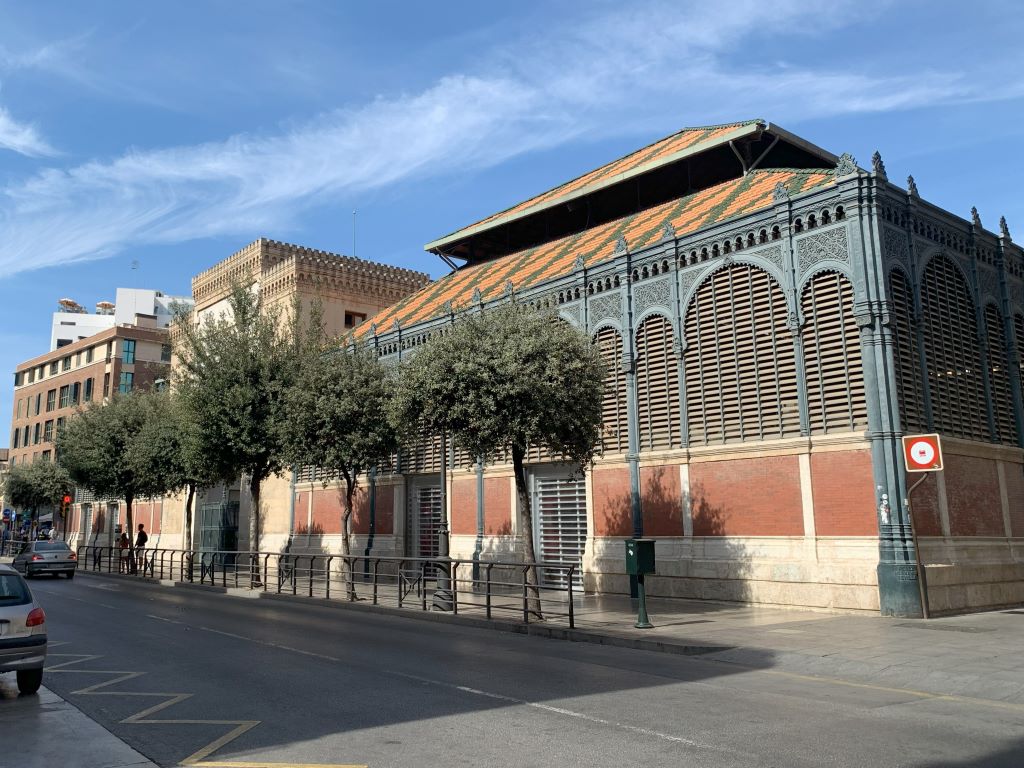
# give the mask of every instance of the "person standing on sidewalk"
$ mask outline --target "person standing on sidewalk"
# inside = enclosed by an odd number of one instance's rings
[[[144,529],[144,525],[140,523],[138,526],[138,531],[135,543],[136,565],[137,569],[143,568],[145,561],[145,548],[148,541],[148,536]]]
[[[119,573],[126,573],[130,572],[129,550],[130,544],[130,540],[126,532],[122,532],[118,541],[119,553]]]

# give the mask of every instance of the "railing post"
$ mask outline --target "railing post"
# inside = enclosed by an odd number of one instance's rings
[[[334,556],[328,556],[325,567],[325,599],[329,600],[330,598],[331,566],[334,558]]]
[[[486,615],[487,619],[492,619],[492,601],[491,578],[493,563],[488,563],[486,569],[486,583],[485,587],[486,591]]]
[[[315,564],[317,557],[314,555],[310,557],[310,561],[308,585],[308,596],[313,598]]]
[[[378,575],[379,559],[375,559],[373,565],[373,605],[378,605]]]
[[[574,629],[574,616],[573,593],[573,577],[576,566],[572,565],[569,569],[567,582],[568,598],[568,607],[569,625],[570,629]]]
[[[426,590],[428,564],[424,561],[420,563],[421,571],[420,583],[422,588],[421,591],[421,600],[422,604],[421,607],[423,611],[427,611],[427,588]],[[436,580],[435,582],[435,590],[436,588]]]
[[[525,566],[522,573],[523,593],[523,607],[524,621],[527,625],[529,622],[528,595],[528,586],[527,573],[529,566]]]
[[[458,563],[451,560],[451,579],[450,583],[452,595],[452,609],[453,615],[458,615],[458,588],[457,571]]]
[[[262,580],[263,582],[263,590],[265,593],[267,589],[268,571],[268,563],[270,555],[269,552],[263,556]]]

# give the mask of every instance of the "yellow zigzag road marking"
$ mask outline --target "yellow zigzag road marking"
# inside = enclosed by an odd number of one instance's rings
[[[68,667],[103,658],[99,655],[81,654],[50,654],[50,658],[59,657],[72,659],[46,668],[47,673],[88,674],[112,675],[111,679],[74,691],[71,695],[96,696],[144,697],[160,697],[166,699],[120,720],[121,724],[167,725],[222,725],[234,727],[222,736],[199,749],[179,763],[184,766],[196,766],[200,768],[367,768],[363,766],[329,764],[207,761],[203,760],[261,723],[257,720],[185,719],[152,719],[153,715],[191,698],[194,694],[171,692],[132,692],[104,690],[123,682],[143,676],[144,672],[120,670],[80,669],[69,669]]]

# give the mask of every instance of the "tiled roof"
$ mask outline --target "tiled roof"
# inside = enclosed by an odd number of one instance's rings
[[[484,301],[498,297],[509,279],[517,291],[572,272],[577,257],[582,256],[586,265],[592,267],[613,258],[619,237],[624,238],[629,249],[633,251],[658,240],[667,224],[671,224],[678,236],[689,234],[726,220],[771,206],[775,186],[781,182],[792,195],[830,184],[835,178],[831,170],[773,169],[757,171],[587,230],[486,262],[468,265],[438,280],[378,314],[360,326],[359,335],[367,333],[371,322],[376,324],[379,333],[389,333],[396,319],[404,328],[442,314],[444,304],[450,301],[456,310],[468,306],[476,288]]]
[[[610,184],[626,176],[652,169],[684,154],[691,154],[709,149],[736,137],[737,133],[746,134],[765,124],[763,120],[756,119],[726,124],[702,127],[686,128],[541,194],[456,231],[427,245],[428,250],[439,245],[489,228],[503,221],[521,217],[538,210],[581,195]]]

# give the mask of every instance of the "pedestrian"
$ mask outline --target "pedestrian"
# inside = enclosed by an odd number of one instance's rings
[[[144,525],[140,523],[138,526],[138,531],[135,544],[135,549],[137,564],[137,568],[141,568],[144,566],[145,558],[145,548],[148,541],[148,536],[144,529]]]
[[[119,573],[128,573],[130,565],[129,558],[130,554],[129,550],[130,546],[130,541],[127,532],[122,532],[118,543],[119,551]]]

